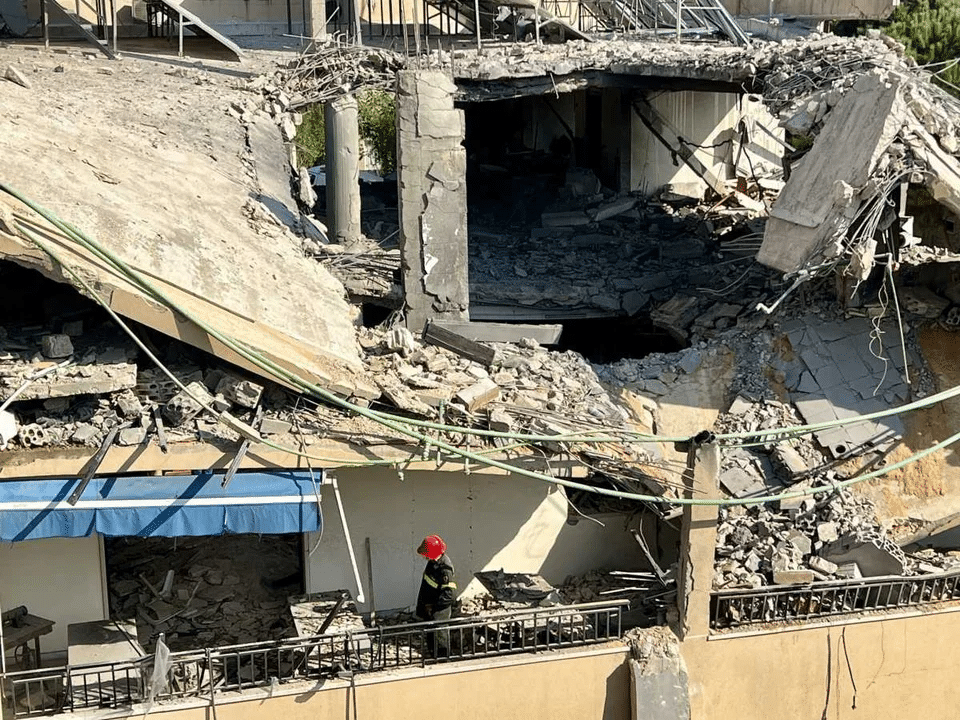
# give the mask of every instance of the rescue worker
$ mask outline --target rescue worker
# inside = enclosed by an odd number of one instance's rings
[[[417,549],[418,554],[427,559],[417,599],[416,610],[417,617],[426,621],[450,620],[457,587],[454,580],[455,574],[454,566],[446,554],[446,544],[437,534],[425,537]],[[428,632],[426,637],[427,651],[435,657],[446,657],[449,653],[449,631],[443,630],[435,632]]]

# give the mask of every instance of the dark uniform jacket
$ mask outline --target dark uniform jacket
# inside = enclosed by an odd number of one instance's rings
[[[452,563],[447,555],[443,554],[436,560],[427,560],[417,600],[416,611],[417,616],[426,620],[432,620],[435,614],[444,610],[451,608],[454,602],[457,587],[454,581],[455,571]]]

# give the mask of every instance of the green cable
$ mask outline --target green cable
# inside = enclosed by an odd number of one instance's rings
[[[352,410],[400,433],[445,450],[456,456],[544,482],[603,495],[645,502],[680,505],[748,505],[806,496],[838,489],[880,476],[916,461],[929,454],[956,442],[960,437],[959,433],[927,449],[894,464],[846,481],[795,492],[751,498],[719,499],[689,498],[671,498],[612,490],[545,475],[513,466],[417,433],[394,420],[347,402],[320,387],[308,382],[250,351],[242,344],[197,320],[129,270],[124,263],[107,251],[103,250],[77,230],[56,218],[0,183],[0,188],[14,196],[42,215],[100,257],[134,280],[143,288],[220,341],[263,369],[270,369],[279,377],[286,377],[292,382],[343,408]],[[923,407],[960,393],[960,387],[956,387],[910,405]],[[783,435],[788,429],[781,429],[774,433],[767,431],[730,434],[722,437],[749,437]],[[905,412],[906,408],[860,416],[859,421]],[[69,269],[41,241],[37,244],[65,269]],[[560,441],[566,436],[543,436],[543,440]],[[838,423],[821,423],[806,428],[830,427]],[[452,432],[464,432],[463,428],[441,426]],[[499,434],[517,439],[524,437],[517,434]],[[650,436],[661,442],[668,438]],[[70,269],[71,275],[79,280],[78,276]]]

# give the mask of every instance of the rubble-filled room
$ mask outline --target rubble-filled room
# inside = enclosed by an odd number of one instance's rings
[[[690,345],[689,321],[695,320],[706,333],[728,326],[736,315],[733,305],[764,290],[769,276],[751,260],[763,229],[754,212],[728,207],[670,187],[652,188],[631,180],[633,99],[645,91],[623,88],[595,88],[571,92],[459,103],[465,112],[469,243],[470,318],[478,321],[562,324],[559,348],[576,350],[595,362],[605,363],[655,352],[674,352]],[[703,299],[727,300],[704,313]],[[731,152],[732,140],[726,139],[717,152]]]
[[[302,536],[298,534],[282,535],[239,534],[210,537],[123,537],[105,538],[106,577],[111,619],[135,622],[140,644],[150,652],[162,632],[166,646],[175,651],[263,641],[295,635],[288,598],[303,593]]]

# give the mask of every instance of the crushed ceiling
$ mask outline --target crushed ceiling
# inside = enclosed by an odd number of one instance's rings
[[[342,288],[321,265],[304,258],[288,229],[300,219],[289,189],[287,155],[277,126],[264,114],[239,112],[245,92],[236,88],[230,75],[138,61],[108,62],[58,54],[27,54],[11,48],[3,51],[3,63],[17,60],[31,87],[0,82],[0,154],[4,159],[2,181],[78,228],[141,273],[182,306],[272,360],[344,395],[368,395],[371,387],[363,375],[353,325],[354,312],[347,303]],[[185,319],[153,299],[4,193],[0,198],[0,211],[39,230],[71,266],[76,267],[117,313],[259,372]],[[0,256],[59,280],[69,280],[48,256],[13,231],[9,222],[0,225]]]

